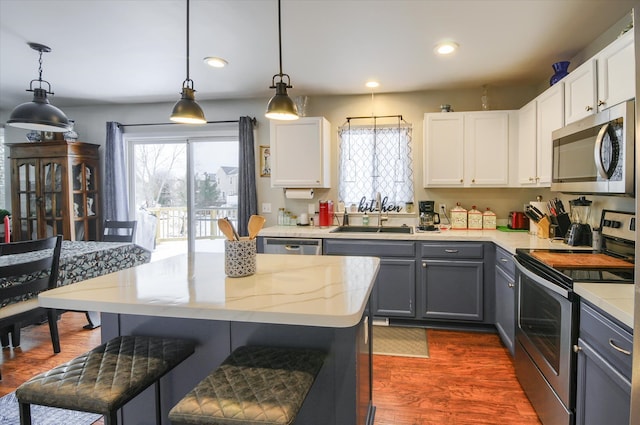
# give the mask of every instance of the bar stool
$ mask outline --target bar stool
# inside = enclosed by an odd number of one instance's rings
[[[326,354],[317,350],[256,346],[244,346],[237,349],[214,371],[202,381],[175,406],[170,410],[169,417],[173,425],[203,425],[207,424],[252,425],[268,424],[273,425],[287,425],[293,423],[326,358]]]
[[[152,384],[156,383],[156,422],[160,425],[160,396],[159,379],[193,353],[195,345],[192,341],[170,338],[137,336],[123,336],[117,337],[70,361],[32,378],[20,386],[16,391],[16,396],[19,402],[21,425],[31,425],[30,405],[34,404],[100,414],[104,415],[105,425],[117,425],[117,411],[129,401]]]

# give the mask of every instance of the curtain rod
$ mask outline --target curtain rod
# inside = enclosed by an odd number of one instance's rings
[[[166,123],[147,123],[125,124],[119,124],[120,127],[147,126],[173,125],[185,125],[182,123],[168,122]],[[220,120],[218,121],[208,121],[204,124],[213,124],[234,123],[239,123],[239,120]],[[253,125],[257,125],[257,121],[255,117],[252,117],[251,120]]]
[[[399,118],[399,119],[404,121],[403,116],[401,115],[386,115],[384,116],[370,116],[350,117],[346,117],[347,122],[348,121],[354,119],[369,119],[388,118]]]

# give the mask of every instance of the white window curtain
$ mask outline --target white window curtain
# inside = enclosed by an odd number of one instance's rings
[[[340,158],[339,198],[347,205],[354,204],[358,205],[363,197],[367,200],[374,199],[377,192],[387,199],[387,204],[391,203],[400,206],[413,201],[414,192],[413,187],[413,170],[411,150],[412,129],[410,124],[392,126],[356,126],[350,125],[339,128]]]

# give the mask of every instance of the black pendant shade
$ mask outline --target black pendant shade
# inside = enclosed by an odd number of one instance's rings
[[[173,122],[189,124],[202,124],[206,123],[204,113],[195,100],[195,91],[193,82],[189,76],[189,14],[190,16],[189,7],[190,2],[187,0],[186,17],[186,72],[187,76],[183,83],[182,89],[181,98],[174,106],[170,119]]]
[[[281,2],[278,0],[278,26],[279,48],[279,59],[280,73],[273,76],[271,88],[276,89],[276,93],[269,101],[265,115],[265,118],[279,120],[295,120],[299,118],[297,108],[295,104],[287,93],[287,89],[292,87],[290,83],[290,77],[282,72],[282,52],[281,29]],[[286,76],[286,82],[283,80]],[[278,82],[275,81],[278,77]]]
[[[65,132],[71,130],[71,126],[67,117],[60,109],[52,105],[47,98],[47,94],[53,94],[50,84],[45,80],[42,79],[42,53],[51,51],[50,47],[37,43],[28,43],[31,48],[39,52],[40,56],[39,63],[39,79],[31,81],[29,91],[34,92],[33,101],[18,105],[12,112],[7,122],[10,126],[31,130],[51,132]],[[42,88],[43,84],[48,85],[48,90]],[[34,88],[34,82],[38,82],[38,87]]]

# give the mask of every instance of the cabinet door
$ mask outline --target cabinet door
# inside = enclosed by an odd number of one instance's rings
[[[99,221],[100,214],[98,210],[100,206],[99,193],[99,186],[97,168],[95,161],[74,160],[72,167],[73,211],[73,220],[74,224],[72,240],[97,240],[101,239],[100,229],[101,225]]]
[[[515,280],[514,276],[507,273],[500,267],[496,267],[496,275],[495,279],[496,291],[495,315],[496,327],[503,343],[509,350],[512,356],[514,355],[515,327]]]
[[[464,126],[463,113],[437,113],[435,114],[425,114],[424,123],[424,151],[423,174],[425,187],[450,186],[463,186],[464,182]]]
[[[321,117],[309,117],[289,122],[281,122],[271,121],[270,125],[271,133],[271,183],[272,187],[305,188],[313,188],[330,187],[330,170],[329,166],[330,150],[330,125],[327,120]]]
[[[422,259],[421,297],[422,309],[421,315],[425,318],[454,320],[477,321],[483,321],[483,294],[484,290],[483,271],[483,261],[458,261],[426,260]]]
[[[480,112],[466,113],[464,117],[465,137],[466,169],[468,173],[466,185],[473,186],[507,186],[509,176],[508,170],[509,156],[509,116],[507,112],[498,111],[496,112]]]
[[[571,72],[562,80],[564,84],[565,108],[565,123],[569,124],[594,113],[596,109],[596,92],[597,88],[596,79],[596,60],[589,60]]]
[[[599,425],[603,424],[618,425],[629,425],[630,416],[631,382],[615,369],[585,341],[579,338],[578,343],[580,350],[578,354],[577,366],[578,370],[577,377],[576,425]]]
[[[381,258],[380,267],[373,295],[373,311],[375,316],[392,317],[415,317],[415,283],[416,263],[416,259],[401,259]]]
[[[39,237],[40,232],[37,227],[41,222],[39,205],[40,201],[39,186],[39,162],[34,159],[17,159],[12,162],[12,239],[16,241],[35,239]]]
[[[69,185],[66,160],[62,161],[55,159],[42,159],[40,162],[40,178],[41,186],[39,194],[41,200],[39,204],[42,211],[42,221],[38,237],[41,238],[57,235],[69,235],[69,223],[67,219],[67,213],[69,210],[69,202],[67,189]]]
[[[600,52],[597,56],[598,96],[598,109],[601,110],[635,97],[635,65],[634,42],[633,31],[629,31]]]
[[[537,154],[537,101],[533,100],[519,110],[519,128],[518,151],[518,181],[520,185],[536,185],[538,175],[536,162]]]
[[[553,141],[552,132],[564,126],[564,83],[561,81],[546,91],[537,98],[536,155],[536,164],[537,170],[536,179],[539,186],[549,187],[551,185],[552,173],[552,161]]]

